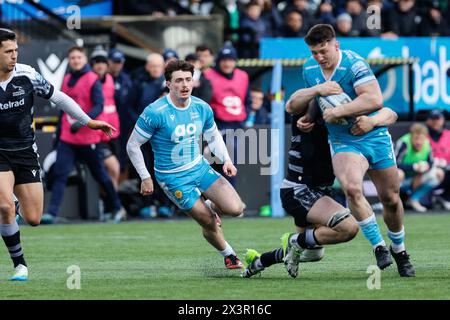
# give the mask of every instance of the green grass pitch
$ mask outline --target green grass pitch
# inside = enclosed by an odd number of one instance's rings
[[[202,238],[199,226],[192,220],[131,222],[118,225],[108,224],[82,224],[43,226],[37,228],[21,227],[22,241],[30,273],[29,282],[14,282],[8,281],[12,271],[12,265],[5,247],[0,252],[0,299],[216,299],[443,299],[450,299],[450,257],[449,216],[440,214],[429,215],[411,215],[406,217],[405,225],[407,234],[406,243],[417,273],[417,277],[405,279],[398,276],[395,265],[381,272],[381,289],[367,289],[368,266],[375,264],[375,259],[366,240],[361,233],[351,242],[326,248],[325,258],[320,262],[301,264],[300,276],[295,280],[290,278],[282,265],[274,266],[264,271],[261,277],[242,279],[238,271],[225,270],[222,257]],[[246,248],[255,248],[261,252],[279,246],[279,238],[284,232],[293,230],[291,219],[223,219],[224,231],[228,241],[242,258]],[[79,266],[81,273],[81,289],[67,289],[68,276],[67,269],[71,265]],[[386,228],[378,216],[382,232],[386,235]]]

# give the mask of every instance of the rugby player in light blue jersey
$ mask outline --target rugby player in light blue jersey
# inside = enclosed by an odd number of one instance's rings
[[[386,127],[377,127],[363,135],[353,135],[351,131],[357,116],[373,114],[382,108],[383,98],[378,82],[366,61],[357,54],[349,50],[341,50],[331,25],[319,24],[309,30],[305,40],[313,55],[305,62],[304,69],[305,88],[295,92],[297,104],[291,106],[291,113],[300,113],[312,99],[345,93],[353,100],[331,108],[322,109],[323,117],[327,124],[332,151],[332,159],[334,171],[347,197],[350,210],[355,217],[364,235],[370,242],[373,248],[379,269],[383,269],[392,264],[391,253],[394,258],[400,275],[406,277],[415,276],[415,272],[405,248],[404,240],[405,234],[403,223],[404,210],[399,195],[399,178],[390,135]],[[375,185],[384,209],[383,217],[388,229],[388,236],[392,242],[389,251],[381,234],[372,209],[363,194],[363,179],[366,171]]]
[[[229,176],[235,176],[237,171],[231,160],[222,137],[215,124],[212,109],[207,103],[191,95],[193,87],[193,76],[194,68],[191,64],[184,61],[177,60],[167,64],[165,72],[166,84],[169,89],[169,94],[157,100],[145,108],[138,120],[127,144],[127,151],[133,165],[142,179],[141,188],[141,194],[146,195],[153,193],[153,180],[146,168],[140,146],[149,140],[154,151],[155,165],[155,179],[167,195],[176,205],[199,223],[203,230],[203,235],[210,244],[219,251],[224,258],[226,267],[230,269],[240,269],[242,265],[235,252],[225,240],[215,211],[225,215],[238,216],[242,214],[244,209],[244,204],[235,190],[226,179],[210,167],[206,159],[199,152],[199,139],[202,134],[214,154],[224,162],[223,169],[224,173]],[[202,197],[207,199],[206,204]]]

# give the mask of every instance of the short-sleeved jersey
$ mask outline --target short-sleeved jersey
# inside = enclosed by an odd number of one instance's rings
[[[367,62],[359,55],[349,50],[340,50],[340,57],[336,68],[329,80],[337,82],[342,87],[343,91],[353,99],[357,97],[355,89],[358,86],[373,81],[377,80]],[[386,127],[378,127],[362,136],[355,136],[351,135],[350,130],[355,121],[355,117],[346,117],[347,125],[337,124],[327,124],[331,142],[338,140],[343,141],[349,141],[362,140],[369,137],[379,135],[384,135],[388,134]],[[327,81],[317,61],[311,56],[304,65],[303,72],[303,76],[306,87],[312,87]]]
[[[54,89],[52,85],[48,82],[33,68],[27,65],[21,64],[16,64],[11,76],[8,80],[0,83],[0,150],[19,150],[27,148],[33,145],[35,141],[34,131],[32,127],[34,103],[34,94],[45,99],[49,99],[52,95]]]
[[[202,159],[199,148],[199,142],[200,136],[204,131],[214,130],[216,126],[214,122],[213,112],[210,106],[201,99],[191,96],[188,107],[184,108],[179,108],[175,106],[168,95],[157,100],[153,103],[146,107],[138,119],[135,128],[136,132],[145,138],[150,140],[154,154],[154,162],[155,170],[164,173],[170,173],[184,171],[190,169]]]

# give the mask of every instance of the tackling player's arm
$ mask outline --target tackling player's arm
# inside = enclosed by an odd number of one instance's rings
[[[370,131],[375,127],[380,126],[389,126],[393,124],[397,121],[398,116],[396,112],[389,108],[383,107],[379,112],[372,116],[361,116],[357,117],[355,122],[351,129],[351,133],[354,135],[362,135]]]

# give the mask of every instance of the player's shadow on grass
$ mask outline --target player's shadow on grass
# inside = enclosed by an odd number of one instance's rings
[[[229,270],[224,268],[226,267],[213,264],[205,264],[201,266],[200,270],[203,276],[207,278],[240,278],[241,276],[241,270],[238,269],[234,270]]]

